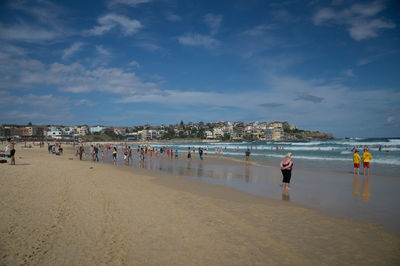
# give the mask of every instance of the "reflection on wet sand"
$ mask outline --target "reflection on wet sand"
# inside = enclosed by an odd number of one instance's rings
[[[367,177],[363,177],[362,190],[362,199],[363,203],[367,203],[369,201],[370,197],[370,180],[369,176]]]
[[[250,165],[247,163],[245,167],[245,179],[247,183],[249,182],[250,178]]]
[[[144,161],[140,160],[139,154],[135,153],[133,161],[128,167],[138,167],[183,177],[198,179],[208,183],[226,186],[260,196],[299,203],[325,212],[344,216],[359,217],[363,219],[367,216],[372,221],[384,222],[397,230],[400,219],[400,214],[397,210],[395,194],[400,188],[398,184],[384,178],[374,178],[370,181],[369,177],[353,176],[353,180],[345,175],[337,175],[330,173],[324,173],[299,170],[294,173],[293,180],[297,190],[282,195],[281,180],[281,173],[279,167],[270,167],[242,161],[237,163],[217,158],[206,158],[202,161],[196,158],[189,159],[183,158],[176,159],[165,156],[156,155],[152,157],[147,154]],[[117,165],[123,165],[123,156],[119,153]],[[112,163],[112,156],[105,156],[105,162]],[[374,183],[374,197],[371,199],[371,183]],[[340,193],[346,192],[349,197]],[[376,213],[380,215],[377,219]]]
[[[359,193],[359,177],[358,175],[354,175],[353,178],[353,197],[356,201],[358,199]]]
[[[198,165],[197,177],[202,177],[203,175],[203,164],[201,161]]]
[[[282,194],[282,200],[285,201],[290,201],[290,196],[289,191],[283,191]]]
[[[367,177],[362,177],[362,186],[361,191],[362,201],[363,203],[367,203],[370,199],[370,177],[366,176]],[[353,178],[353,197],[356,201],[357,200],[360,194],[360,186],[359,182],[360,177],[358,175],[354,175]]]
[[[186,171],[187,169],[186,174],[188,176],[192,176],[190,175],[191,171],[191,159],[188,159],[187,164]]]

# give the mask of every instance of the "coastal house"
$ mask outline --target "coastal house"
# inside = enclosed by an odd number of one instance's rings
[[[97,133],[101,133],[101,130],[102,132],[105,128],[104,126],[98,125],[97,126],[93,126],[89,127],[89,130],[91,134]]]
[[[214,128],[213,131],[213,138],[216,139],[222,138],[224,136],[224,132],[223,128],[219,128],[218,126],[218,128]]]
[[[283,124],[282,122],[271,122],[268,126],[265,131],[266,139],[268,141],[279,141],[284,139],[284,135]]]
[[[26,137],[31,136],[31,132],[29,127],[21,127],[20,130],[20,135],[24,137]]]
[[[214,136],[212,131],[208,130],[206,130],[205,133],[206,139],[214,139]]]
[[[85,136],[87,133],[89,129],[89,127],[85,125],[81,125],[83,126],[75,126],[76,134],[74,135],[79,136]]]
[[[140,136],[138,132],[130,132],[132,133],[127,133],[126,136],[126,140],[129,141],[136,141],[140,139]]]
[[[76,133],[76,131],[74,127],[66,126],[68,127],[64,127],[63,130],[63,135],[66,136],[74,136]]]
[[[28,126],[29,136],[43,136],[44,134],[44,127],[36,126]]]
[[[63,135],[63,130],[60,128],[54,127],[56,126],[52,126],[48,128],[48,131],[46,131],[46,137],[49,137],[55,139],[61,139]]]
[[[15,125],[2,125],[1,131],[2,135],[2,136],[11,137],[17,136],[21,136],[21,130],[19,126]]]

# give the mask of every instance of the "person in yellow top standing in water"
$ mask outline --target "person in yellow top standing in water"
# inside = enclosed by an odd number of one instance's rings
[[[361,159],[357,149],[355,149],[354,152],[353,156],[354,170],[354,176],[356,173],[356,168],[357,170],[357,176],[359,176],[359,171]]]
[[[372,155],[369,153],[367,147],[366,149],[365,147],[364,152],[362,156],[364,172],[364,177],[365,175],[365,169],[367,168],[368,173],[368,177],[369,175],[370,162],[372,158]]]

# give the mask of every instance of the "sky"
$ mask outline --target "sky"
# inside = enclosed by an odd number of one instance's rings
[[[400,3],[396,1],[317,1],[221,0],[217,1],[163,0],[110,0],[82,1],[14,0],[0,2],[0,123],[40,124],[128,126],[148,124],[157,125],[183,122],[242,121],[286,121],[301,128],[332,133],[336,137],[400,137]]]

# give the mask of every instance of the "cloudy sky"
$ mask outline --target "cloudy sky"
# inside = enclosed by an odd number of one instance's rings
[[[287,121],[301,128],[331,132],[337,137],[400,137],[400,3],[396,1],[317,1],[221,0],[217,1],[161,0],[50,1],[46,0],[0,1],[0,123],[74,124],[129,126],[149,123],[153,125],[194,121]]]

